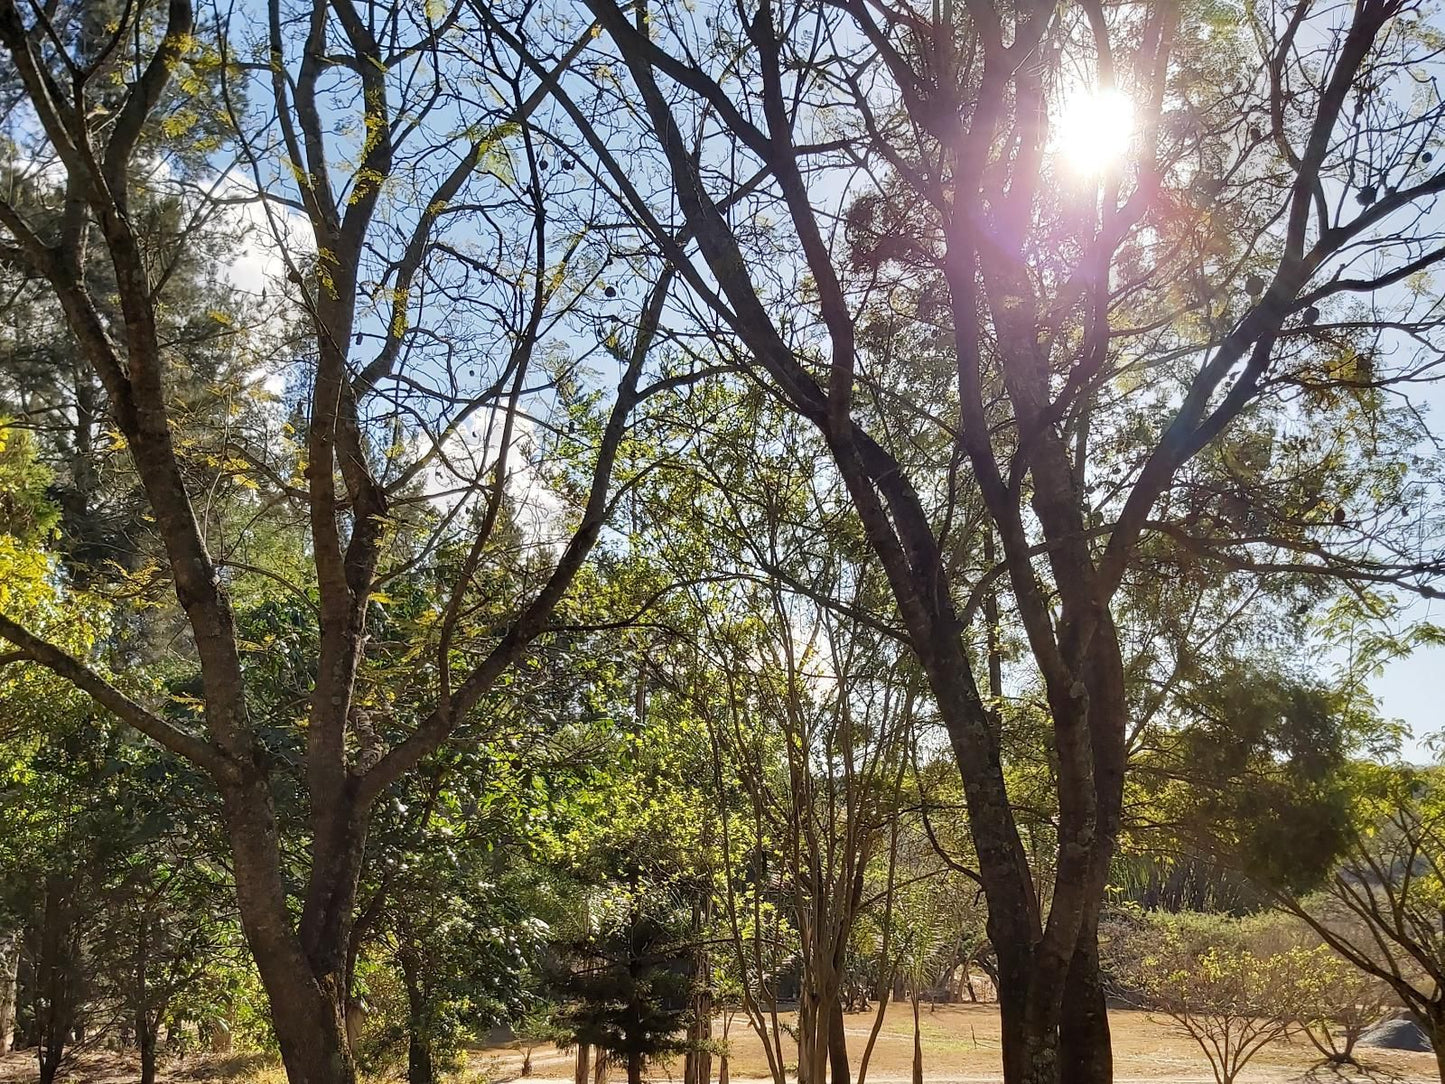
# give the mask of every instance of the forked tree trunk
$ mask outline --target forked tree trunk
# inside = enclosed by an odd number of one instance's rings
[[[227,787],[223,793],[225,819],[233,853],[236,891],[242,927],[268,999],[275,1032],[289,1084],[356,1084],[357,1072],[346,1029],[344,975],[347,942],[344,925],[328,924],[327,929],[338,936],[332,945],[318,944],[311,954],[302,949],[280,874],[281,864],[273,806],[266,780],[258,774]],[[334,905],[349,908],[354,901],[354,882],[348,897],[342,884],[332,894]],[[335,963],[331,974],[318,974],[317,963]]]
[[[830,1040],[832,1016],[832,1007],[823,1003],[823,997],[805,984],[799,998],[797,1084],[826,1084],[831,1046]],[[835,991],[831,1000],[836,1002],[837,996]]]
[[[257,953],[253,947],[258,969],[267,992],[271,1015],[289,1084],[356,1084],[357,1076],[355,1061],[346,1036],[343,1006],[317,983],[308,969],[290,971],[286,956],[278,957],[269,952]]]
[[[46,878],[41,928],[38,938],[38,951],[33,954],[33,976],[35,987],[32,998],[37,1045],[37,1059],[40,1084],[52,1084],[63,1061],[67,1045],[75,1028],[81,1000],[79,954],[79,935],[70,905],[75,889],[73,880],[56,875]]]

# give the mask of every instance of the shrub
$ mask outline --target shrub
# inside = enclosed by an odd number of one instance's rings
[[[1252,1058],[1271,1043],[1286,1037],[1291,1027],[1309,1015],[1310,972],[1320,964],[1316,952],[1295,946],[1274,952],[1258,952],[1250,943],[1255,930],[1251,924],[1216,916],[1173,916],[1140,920],[1110,941],[1111,963],[1117,980],[1144,1008],[1168,1015],[1197,1043],[1208,1060],[1217,1084],[1231,1084]]]

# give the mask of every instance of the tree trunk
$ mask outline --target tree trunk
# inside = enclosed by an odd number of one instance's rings
[[[913,1045],[912,1084],[923,1084],[923,1062],[921,1044],[921,1032],[918,990],[914,988],[911,996],[913,1020]]]
[[[1025,925],[1033,920],[1016,913],[1009,913],[989,905],[988,932],[996,953],[997,969],[996,987],[1000,1018],[1003,1071],[1005,1084],[1056,1084],[1058,1077],[1058,1022],[1037,1016],[1031,1004],[1030,990],[1035,978],[1031,933],[1027,935]]]
[[[844,1014],[841,998],[835,998],[830,1018],[828,1045],[831,1079],[831,1084],[851,1084],[851,1076],[844,1027]]]
[[[81,1001],[79,955],[79,935],[71,905],[77,888],[71,879],[53,875],[46,878],[41,928],[38,932],[38,951],[32,954],[34,987],[31,998],[34,1014],[40,1084],[52,1084],[63,1060],[67,1044],[76,1026],[76,1017]]]
[[[137,1014],[136,1033],[141,1065],[140,1084],[154,1084],[156,1076],[156,1061],[159,1021],[152,1022],[146,1018],[144,1011]]]
[[[594,1056],[592,1084],[606,1084],[610,1066],[610,1054],[605,1050],[598,1048]]]
[[[296,931],[284,886],[273,804],[265,778],[258,773],[240,780],[223,790],[224,812],[233,855],[237,901],[243,930],[268,998],[272,1020],[289,1084],[356,1084],[357,1070],[346,1033],[344,972],[347,942],[344,938],[329,947],[319,944],[311,954],[304,950]],[[335,974],[317,976],[315,961],[335,960]],[[333,904],[341,907],[345,885],[332,893]],[[344,899],[348,911],[355,899],[353,895]]]
[[[1432,1012],[1427,1015],[1411,1015],[1429,1037],[1435,1056],[1438,1074],[1441,1084],[1445,1084],[1445,1015]]]
[[[63,1049],[59,1044],[50,1045],[37,1047],[37,1059],[39,1075],[39,1084],[54,1084],[63,1054]]]
[[[1086,682],[1089,694],[1089,721],[1096,803],[1096,824],[1090,883],[1074,952],[1066,976],[1060,1024],[1061,1084],[1110,1084],[1113,1079],[1112,1047],[1105,995],[1101,982],[1097,936],[1099,915],[1120,828],[1126,759],[1126,721],[1128,714],[1123,666],[1117,631],[1108,609],[1103,610],[1090,648]]]
[[[16,1014],[16,1003],[19,957],[19,938],[12,933],[0,937],[0,1054],[9,1052],[12,1048]]]
[[[436,1084],[434,1057],[430,1042],[425,1035],[413,1030],[409,1036],[408,1047],[408,1059],[407,1084]]]
[[[436,1084],[435,1062],[429,1023],[429,1009],[423,989],[418,959],[414,953],[404,950],[398,953],[408,1002],[408,1059],[407,1084]]]
[[[628,1054],[627,1065],[627,1078],[628,1084],[642,1084],[643,1059],[641,1053],[632,1052]]]
[[[1113,1078],[1111,1039],[1104,991],[1100,980],[1097,938],[1097,915],[1080,934],[1080,942],[1071,961],[1065,988],[1060,1031],[1061,1065],[1061,1084],[1110,1084]]]
[[[826,1084],[829,1058],[832,1009],[824,1004],[824,1000],[806,979],[800,993],[798,1027],[798,1063],[797,1084]],[[836,992],[832,998],[836,1002]]]
[[[710,1084],[711,1068],[711,1053],[706,1046],[711,1037],[712,1023],[712,993],[710,987],[710,963],[705,933],[710,907],[710,895],[693,901],[692,924],[693,935],[698,946],[692,957],[692,1010],[688,1030],[688,1047],[685,1054],[684,1084]]]
[[[574,1070],[574,1084],[589,1084],[590,1062],[591,1049],[589,1044],[582,1042],[577,1042]]]

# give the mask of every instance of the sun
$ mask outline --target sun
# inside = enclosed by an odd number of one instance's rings
[[[1083,176],[1096,176],[1120,165],[1127,153],[1134,134],[1134,105],[1128,96],[1117,90],[1081,90],[1065,98],[1055,126],[1055,147],[1072,171]]]

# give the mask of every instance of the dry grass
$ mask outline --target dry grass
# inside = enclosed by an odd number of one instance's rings
[[[925,1081],[931,1084],[959,1081],[982,1082],[999,1080],[1000,1035],[996,1009],[989,1004],[924,1008],[920,1027]],[[1213,1083],[1209,1064],[1198,1047],[1166,1019],[1135,1011],[1112,1011],[1116,1080],[1164,1084]],[[1370,1080],[1385,1084],[1438,1084],[1434,1056],[1360,1049],[1357,1054],[1366,1065],[1367,1074],[1342,1075],[1326,1069],[1312,1072],[1321,1060],[1316,1050],[1303,1039],[1266,1048],[1241,1075],[1240,1084],[1342,1084],[1350,1080]],[[867,1084],[906,1084],[912,1077],[912,1021],[907,1006],[891,1006],[869,1065]],[[730,1033],[730,1076],[736,1082],[768,1078],[768,1067],[761,1046],[740,1017],[735,1019]],[[474,1053],[473,1065],[495,1080],[519,1074],[521,1054],[498,1046]],[[572,1079],[572,1058],[549,1049],[533,1054],[533,1077],[542,1080]],[[873,1020],[872,1013],[846,1017],[848,1044],[855,1070]],[[654,1066],[649,1075],[657,1081],[681,1081],[681,1062]]]
[[[923,1014],[921,1029],[925,1078],[928,1084],[981,1083],[999,1080],[999,1027],[993,1006],[941,1006]],[[1111,1012],[1117,1080],[1131,1084],[1213,1084],[1208,1064],[1198,1047],[1168,1021],[1135,1011]],[[1301,1040],[1265,1048],[1240,1079],[1242,1084],[1344,1084],[1358,1080],[1381,1084],[1436,1084],[1434,1055],[1359,1050],[1367,1072],[1344,1075],[1317,1068],[1318,1054]],[[275,1063],[254,1056],[194,1057],[181,1064],[163,1064],[160,1080],[165,1084],[285,1084],[284,1074]],[[912,1061],[911,1017],[906,1006],[892,1006],[869,1065],[868,1084],[908,1084]],[[457,1084],[493,1084],[519,1080],[522,1054],[510,1044],[473,1049]],[[87,1054],[63,1077],[71,1084],[133,1084],[139,1078],[135,1060],[112,1054]],[[734,1084],[767,1080],[768,1070],[761,1046],[740,1017],[734,1019],[730,1034],[730,1074]],[[531,1079],[540,1082],[572,1080],[572,1056],[547,1047],[534,1051]],[[33,1055],[22,1052],[0,1056],[0,1084],[33,1084],[36,1078]],[[849,1047],[856,1068],[873,1015],[857,1014],[846,1018]],[[681,1062],[653,1066],[648,1076],[661,1084],[676,1084],[681,1078]]]
[[[158,1066],[158,1084],[286,1084],[284,1073],[274,1059],[255,1054],[199,1055],[179,1060],[162,1058]],[[78,1055],[63,1066],[58,1080],[67,1084],[136,1084],[140,1075],[138,1056],[107,1051],[87,1051]],[[0,1084],[33,1084],[38,1078],[34,1051],[18,1051],[0,1056]]]

